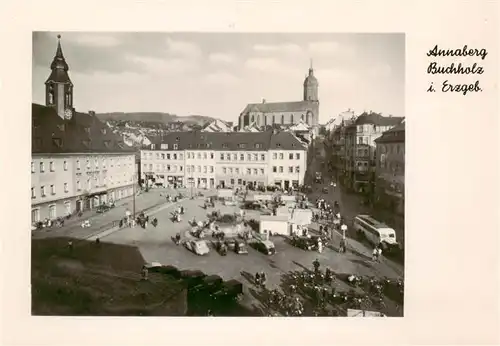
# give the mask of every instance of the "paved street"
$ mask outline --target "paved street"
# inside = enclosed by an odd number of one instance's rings
[[[358,194],[351,192],[347,192],[338,182],[336,189],[328,185],[332,180],[331,174],[326,171],[322,165],[324,158],[313,157],[308,169],[311,181],[316,171],[322,172],[323,174],[324,184],[314,184],[310,182],[314,190],[309,196],[312,201],[315,201],[318,197],[323,198],[329,202],[338,201],[341,207],[342,216],[346,219],[348,226],[352,226],[352,221],[355,216],[361,214],[368,214],[374,216],[375,212],[370,207],[366,206],[361,203],[362,199]],[[401,221],[396,224],[390,223],[383,219],[379,220],[386,222],[396,231],[396,237],[401,244],[404,244],[404,226]],[[322,187],[328,187],[328,193],[326,194],[322,193]],[[353,227],[349,227],[350,236],[354,236],[354,234],[350,232]]]
[[[65,222],[65,226],[60,228],[54,227],[51,230],[33,231],[33,238],[59,237],[64,236],[82,239],[112,227],[113,223],[124,217],[127,209],[132,212],[133,208],[133,198],[129,197],[122,200],[117,201],[116,206],[107,212],[100,215],[94,211],[85,213],[82,217],[73,216],[73,218]],[[141,211],[150,209],[167,203],[164,195],[168,194],[173,195],[181,193],[188,197],[189,193],[186,189],[173,190],[171,189],[151,189],[150,191],[140,193],[136,198],[136,211],[137,215]],[[81,228],[81,222],[85,220],[91,220],[91,228]]]
[[[397,278],[403,275],[403,267],[383,258],[379,264],[371,261],[371,250],[355,240],[349,240],[349,252],[341,255],[336,251],[340,241],[340,235],[335,237],[331,248],[327,248],[320,254],[313,251],[305,251],[292,246],[281,236],[277,236],[270,238],[276,245],[277,253],[272,256],[266,256],[249,247],[249,255],[238,255],[230,251],[225,258],[212,249],[209,255],[201,257],[190,252],[181,245],[175,245],[171,238],[179,231],[184,239],[189,236],[187,231],[191,228],[187,222],[194,217],[198,220],[205,220],[205,215],[213,209],[204,210],[201,206],[203,202],[202,197],[194,200],[187,199],[181,202],[186,211],[181,223],[173,223],[170,218],[173,208],[162,211],[154,215],[160,223],[156,228],[150,225],[145,230],[139,227],[122,229],[100,239],[105,242],[137,246],[147,262],[158,262],[164,265],[173,265],[182,270],[189,269],[201,270],[207,274],[216,274],[226,279],[238,279],[245,283],[247,287],[251,287],[248,277],[253,275],[258,271],[264,270],[268,275],[269,288],[279,287],[282,274],[295,270],[300,270],[304,268],[312,269],[312,263],[317,257],[323,267],[329,266],[335,273],[366,275],[381,277]],[[226,207],[217,202],[214,210],[220,210],[222,214],[235,212],[236,207]],[[259,213],[247,210],[246,219],[259,219]],[[318,228],[313,223],[312,228]],[[211,236],[206,239],[210,242]]]

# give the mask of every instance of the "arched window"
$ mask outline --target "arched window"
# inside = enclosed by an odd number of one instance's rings
[[[48,96],[49,100],[49,104],[53,104],[54,102],[53,92],[51,91],[50,90]]]
[[[273,115],[272,118],[272,124],[274,125],[276,122],[276,118],[275,117],[277,116]]]
[[[293,125],[294,121],[294,117],[292,113],[290,116],[290,123],[292,123]]]
[[[301,120],[304,121],[304,114],[301,115]]]
[[[281,124],[285,124],[285,118],[283,114],[282,113],[281,120]]]

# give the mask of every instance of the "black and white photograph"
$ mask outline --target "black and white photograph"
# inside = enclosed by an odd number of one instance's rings
[[[405,297],[405,33],[279,33],[77,32],[35,31],[32,35],[31,206],[31,313],[35,316],[118,316],[403,317]]]

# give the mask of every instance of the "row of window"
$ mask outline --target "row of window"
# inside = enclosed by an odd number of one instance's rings
[[[163,165],[157,164],[156,165],[156,171],[163,172],[183,172],[183,166],[179,165],[161,164]],[[147,172],[149,167],[149,171],[153,171],[153,164],[148,164],[144,163],[143,166],[143,170]]]
[[[132,163],[122,163],[122,159],[118,159],[117,164],[116,162],[117,167],[131,167]],[[39,172],[44,173],[46,168],[45,167],[45,162],[41,161],[39,164]],[[55,162],[50,160],[49,165],[49,172],[55,172]],[[31,173],[36,173],[36,167],[35,162],[31,162]],[[63,163],[63,170],[66,171],[68,170],[68,161],[64,160]],[[91,168],[91,160],[86,158],[86,168],[89,169]],[[81,169],[81,165],[80,160],[76,160],[76,169],[79,170]],[[96,157],[94,160],[94,164],[96,168],[99,168],[99,161]],[[102,159],[102,168],[106,168],[106,159]],[[114,160],[110,158],[110,166],[114,168]],[[127,161],[131,161],[133,159],[132,157]]]
[[[284,167],[282,166],[274,166],[272,167],[273,173],[284,173]],[[294,168],[293,166],[289,166],[288,169],[288,173],[294,173]],[[295,169],[295,173],[300,173],[300,166],[296,166]]]
[[[251,115],[250,122],[255,122],[260,123],[260,115]],[[302,121],[306,120],[306,123],[309,123],[311,114],[310,116],[310,114],[303,115],[305,114],[301,114],[300,119]],[[272,124],[276,124],[277,123],[278,115],[273,115],[272,114],[271,119]],[[268,125],[268,117],[265,115],[263,115],[264,125]],[[283,113],[281,116],[281,120],[280,124],[285,124],[285,116]],[[294,114],[290,114],[290,123],[293,124],[295,119],[294,118]]]
[[[46,197],[47,193],[47,191],[46,186],[41,186],[40,189],[40,193],[41,197]],[[56,188],[54,184],[53,184],[49,186],[51,196],[56,194]],[[31,198],[36,198],[36,191],[34,187],[31,187]],[[69,192],[68,187],[68,183],[64,183],[64,191],[65,193]]]
[[[92,180],[89,178],[86,183],[87,190],[91,190],[93,186],[94,188],[105,186],[108,182],[111,185],[126,183],[127,181],[126,179],[122,181],[115,181],[111,178],[108,178],[107,182],[100,179],[98,177],[94,177],[94,185],[92,185]],[[40,187],[40,197],[47,197],[47,190],[45,185]],[[56,195],[56,188],[54,184],[50,184],[49,190],[51,195]],[[31,186],[31,198],[35,198],[37,197],[35,188]],[[81,182],[77,180],[76,184],[77,192],[82,190]],[[69,191],[68,187],[68,183],[64,183],[64,193],[68,193]],[[131,177],[128,182],[132,182],[134,177]]]
[[[259,168],[246,168],[246,175],[264,175],[265,173],[265,169],[263,168],[257,169]],[[240,168],[238,167],[232,168],[234,167],[223,167],[222,170],[223,174],[230,174],[228,175],[236,174],[240,174]],[[243,168],[241,168],[241,173],[242,175],[244,171],[245,172]]]
[[[381,145],[380,148],[381,153],[395,153],[399,154],[404,152],[404,145],[402,144],[396,144],[394,145]]]
[[[44,163],[43,161],[39,163],[39,171],[40,173],[44,173],[45,171],[45,161]],[[55,165],[54,161],[50,161],[49,164],[49,171],[51,172],[55,172]],[[36,171],[36,167],[35,162],[31,162],[31,173],[35,173]],[[67,171],[68,169],[68,162],[66,161],[63,162],[63,167],[64,171]]]
[[[156,152],[158,153],[146,152],[142,152],[142,158],[145,159],[153,159],[154,156],[156,159],[169,160],[183,160],[185,156],[181,153],[177,154],[178,153],[162,153]]]
[[[273,160],[279,159],[282,160],[284,159],[284,155],[283,153],[279,153],[279,156],[278,153],[273,153]],[[294,154],[293,153],[289,153],[288,155],[288,159],[291,160],[295,159],[294,158]],[[295,153],[295,158],[296,160],[300,160],[300,153]]]
[[[207,153],[208,152],[199,153],[201,152],[196,153],[196,155],[192,152],[187,152],[186,155],[187,159],[194,159],[196,158],[200,160],[201,159],[206,159],[211,158],[209,159],[214,159],[214,154],[213,152]]]
[[[241,153],[239,155],[236,153],[221,153],[220,156],[220,160],[222,161],[226,160],[227,161],[238,161],[238,157],[240,161],[245,161],[245,154]],[[251,154],[249,153],[246,155],[247,161],[260,161],[266,161],[266,154],[260,154],[260,157],[258,153]]]
[[[203,173],[214,173],[214,166],[199,166],[201,165],[196,166],[196,170],[194,165],[190,165],[186,166],[186,172],[189,173],[194,173],[196,172],[201,173],[203,168]]]

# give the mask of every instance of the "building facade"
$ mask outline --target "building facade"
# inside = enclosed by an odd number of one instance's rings
[[[162,144],[157,150],[156,144],[144,145],[150,148],[150,150],[141,150],[140,163],[141,167],[140,180],[142,184],[147,183],[151,185],[158,185],[178,188],[179,187],[184,186],[185,164],[185,160],[184,153],[174,149],[174,146],[169,147],[169,144]]]
[[[46,83],[46,106],[32,104],[32,142],[31,185],[32,223],[45,219],[53,219],[94,207],[98,205],[129,196],[133,193],[134,176],[136,167],[134,152],[126,148],[120,137],[115,136],[106,125],[98,120],[92,111],[87,114],[76,112],[73,107],[73,86],[68,74],[69,68],[64,58],[59,41],[51,67],[52,71]]]
[[[380,205],[399,214],[404,214],[405,168],[405,122],[402,123],[383,133],[383,135],[375,141],[377,150],[376,167],[376,202]]]
[[[267,102],[264,100],[260,103],[256,103],[248,104],[240,114],[238,124],[239,131],[243,131],[246,128],[255,127],[265,129],[276,125],[287,126],[291,126],[301,120],[310,127],[313,136],[318,135],[319,116],[318,81],[314,75],[314,71],[311,65],[307,78],[306,76],[303,86],[303,100],[292,102]]]
[[[215,132],[176,132],[168,134],[156,142],[141,150],[142,180],[148,175],[154,179],[163,173],[161,168],[173,159],[173,152],[168,160],[167,155],[161,155],[162,148],[171,148],[177,154],[177,158],[184,157],[184,161],[179,159],[178,165],[184,165],[182,185],[189,187],[204,188],[228,188],[250,186],[255,187],[260,186],[277,185],[284,187],[303,184],[306,167],[307,147],[296,137],[292,133],[271,131],[254,133],[238,132],[227,133]]]
[[[402,122],[404,118],[398,117],[385,117],[379,114],[373,112],[369,113],[364,112],[357,117],[344,121],[331,132],[327,141],[324,141],[328,147],[325,149],[330,153],[329,164],[330,170],[337,180],[343,183],[343,185],[358,192],[365,193],[373,195],[375,187],[376,151],[375,140],[383,135],[383,133]]]

